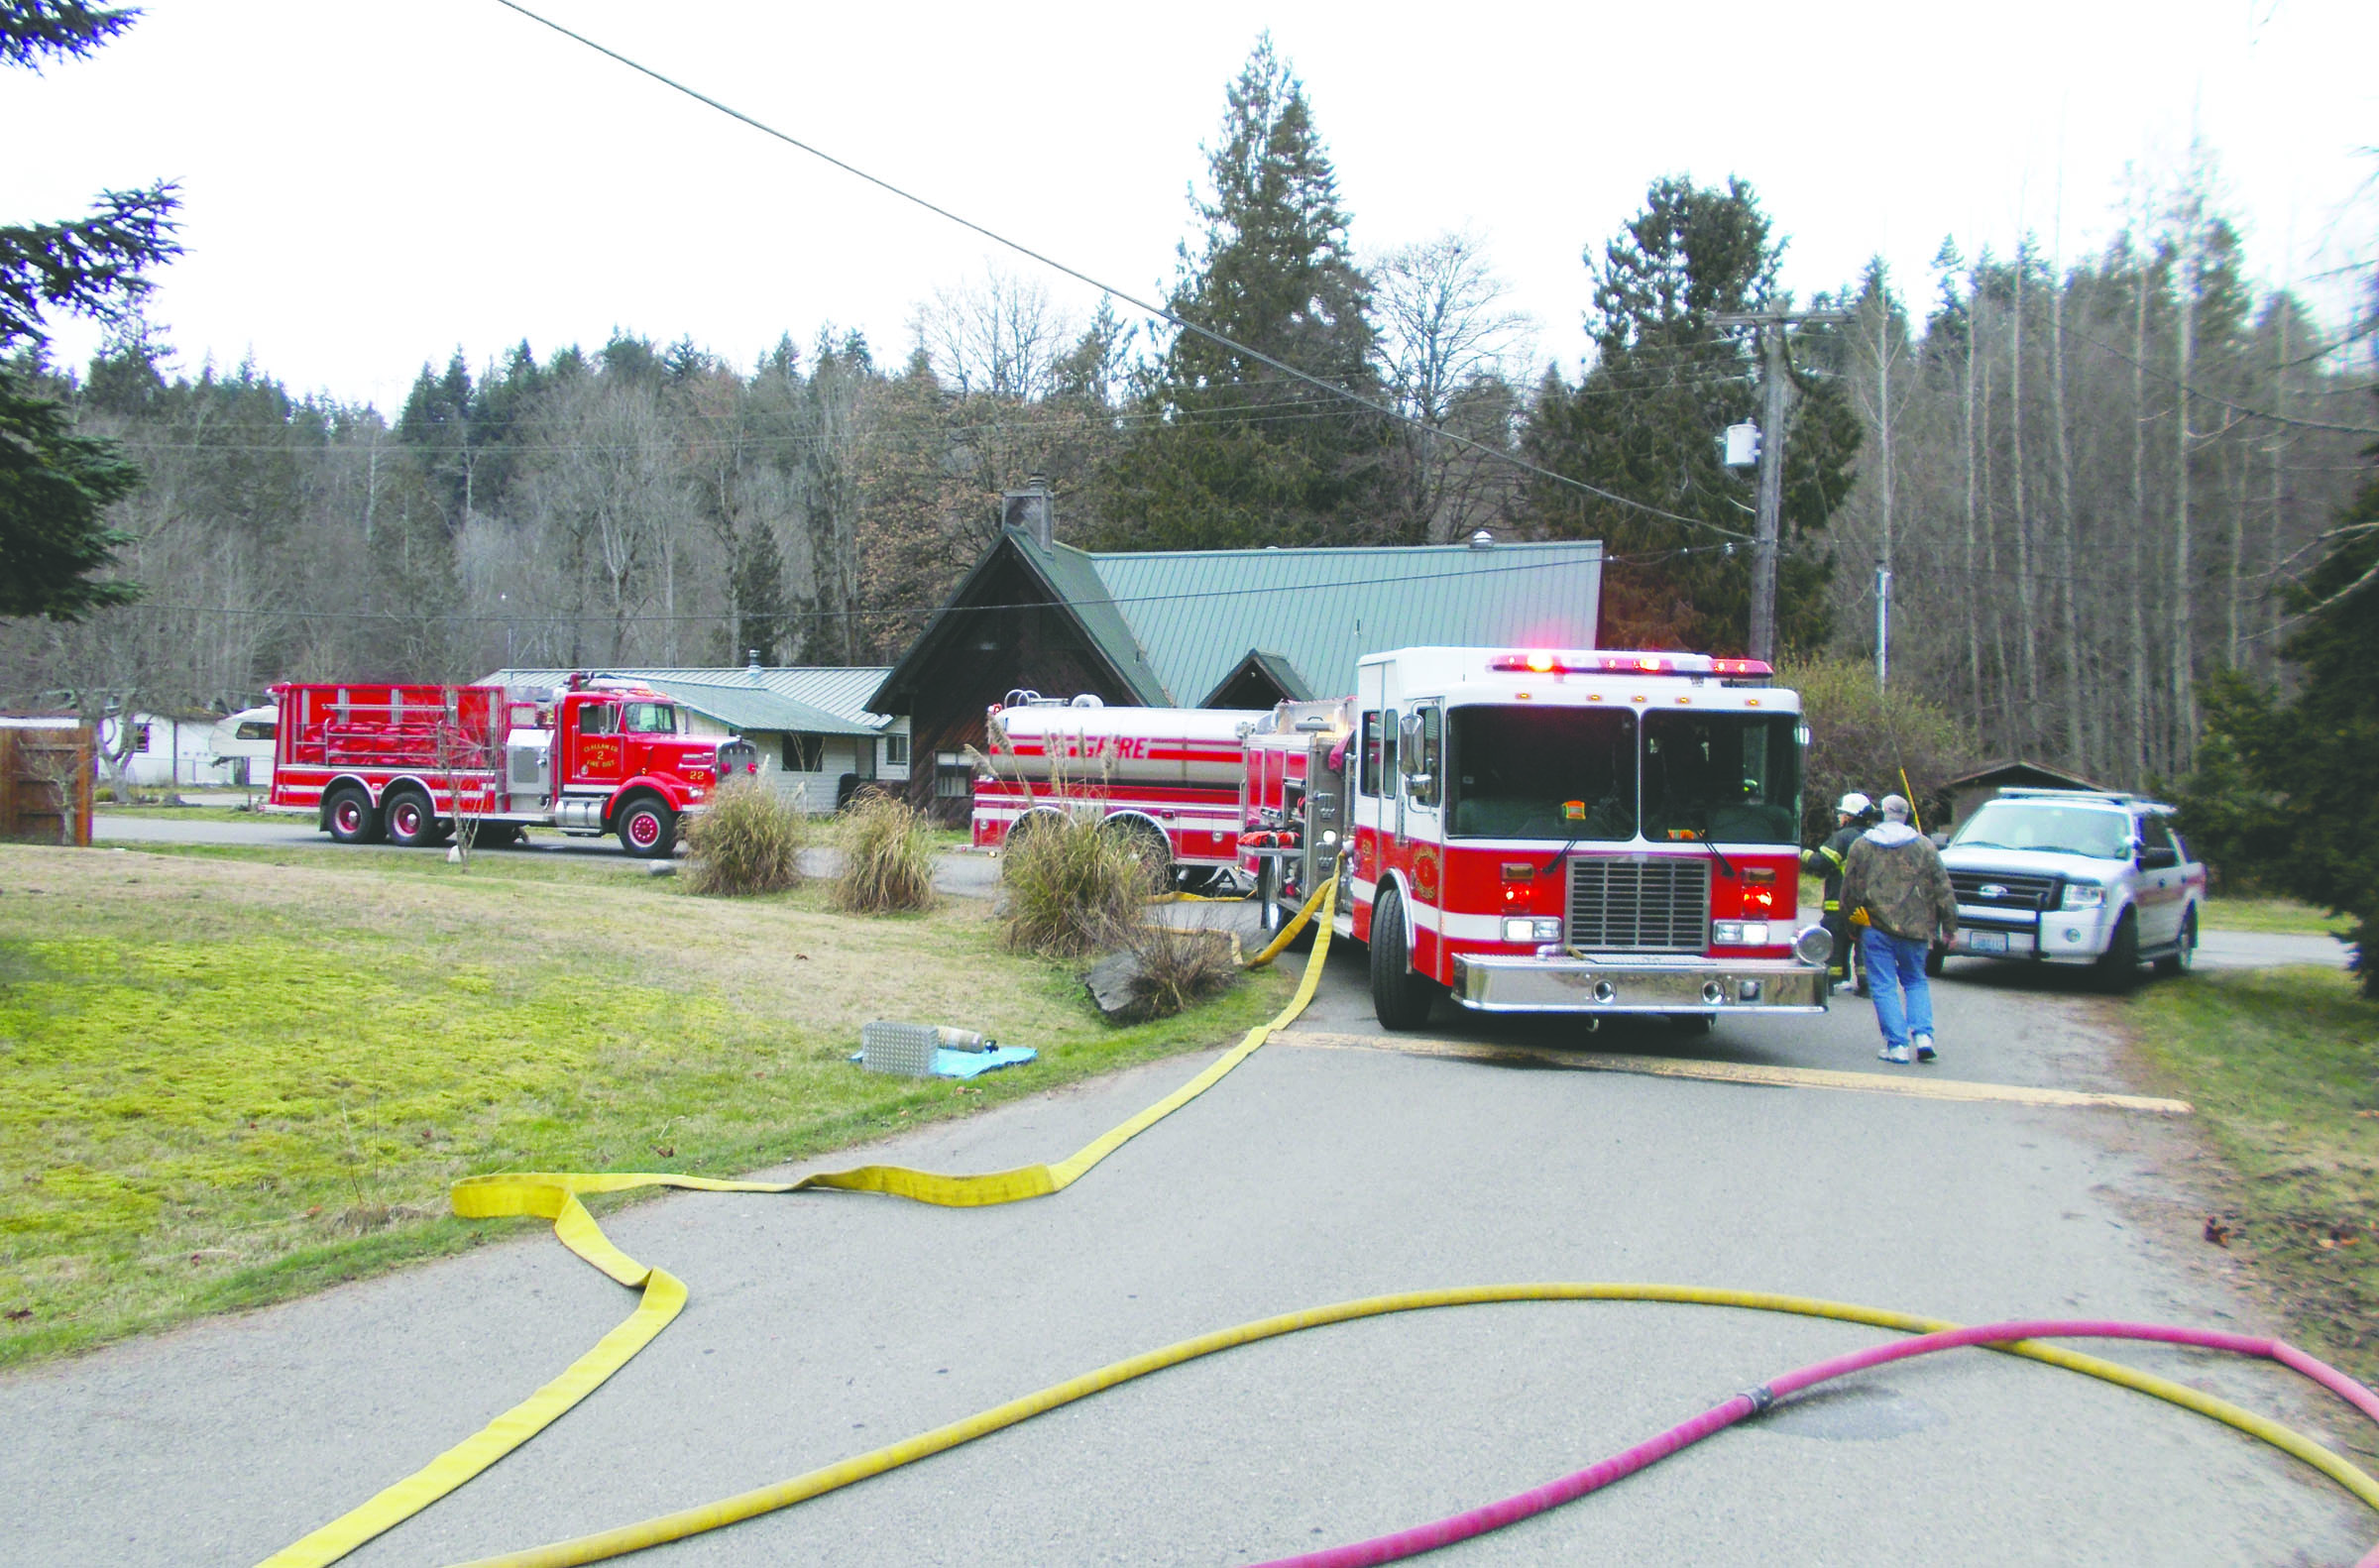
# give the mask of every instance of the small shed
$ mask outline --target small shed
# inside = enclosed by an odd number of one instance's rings
[[[1994,762],[1945,782],[1942,788],[1950,803],[1950,830],[1963,823],[1980,805],[2009,788],[2044,788],[2099,791],[2107,787],[2083,776],[2016,758]]]
[[[95,750],[94,727],[73,717],[0,717],[0,840],[86,847],[90,843]]]

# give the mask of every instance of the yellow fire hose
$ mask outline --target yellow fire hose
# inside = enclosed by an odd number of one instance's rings
[[[622,1285],[643,1292],[637,1309],[552,1382],[417,1472],[270,1557],[260,1568],[321,1568],[448,1494],[529,1439],[591,1393],[656,1336],[687,1302],[686,1287],[666,1271],[637,1264],[609,1241],[580,1200],[581,1194],[663,1186],[709,1191],[783,1193],[819,1187],[879,1192],[947,1206],[980,1206],[1046,1195],[1063,1189],[1128,1141],[1207,1090],[1301,1014],[1314,994],[1329,945],[1338,880],[1326,881],[1249,966],[1267,964],[1318,914],[1318,937],[1298,990],[1284,1009],[1189,1082],[1062,1162],[976,1176],[951,1176],[882,1165],[815,1175],[787,1183],[734,1181],[671,1174],[510,1174],[467,1178],[452,1189],[453,1210],[463,1217],[527,1216],[549,1219],[563,1245]],[[1548,1283],[1478,1287],[1368,1297],[1262,1319],[1146,1352],[887,1446],[756,1490],[590,1535],[477,1561],[468,1568],[551,1568],[600,1561],[756,1516],[883,1473],[1150,1373],[1259,1340],[1361,1318],[1438,1307],[1531,1300],[1630,1300],[1715,1305],[1836,1319],[1912,1333],[1940,1332],[1958,1325],[1904,1313],[1807,1297],[1652,1284]],[[2311,1465],[2379,1512],[2379,1481],[2301,1433],[2198,1390],[2098,1358],[2031,1340],[1995,1348],[2130,1388],[2224,1422]]]

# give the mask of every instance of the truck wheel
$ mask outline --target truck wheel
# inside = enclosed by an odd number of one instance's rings
[[[2136,921],[2133,912],[2126,910],[2119,919],[2107,951],[2096,961],[2096,976],[2101,989],[2117,993],[2129,990],[2136,981],[2138,965],[2138,942]]]
[[[352,844],[376,842],[382,837],[383,823],[367,792],[355,785],[346,785],[333,790],[322,802],[323,823],[335,843]]]
[[[1111,818],[1103,825],[1140,867],[1145,892],[1151,896],[1169,890],[1172,880],[1172,845],[1165,834],[1141,819]]]
[[[676,832],[676,814],[660,801],[649,797],[642,797],[630,803],[622,813],[617,824],[618,837],[624,850],[631,855],[642,858],[659,858],[668,856],[674,848]]]
[[[2178,976],[2194,966],[2194,955],[2198,941],[2197,913],[2194,907],[2186,914],[2176,952],[2155,959],[2155,969],[2162,976]]]
[[[383,813],[388,840],[400,847],[424,847],[436,842],[438,836],[438,824],[431,801],[418,790],[407,788],[394,792],[384,801]]]
[[[1413,968],[1401,896],[1393,886],[1383,889],[1373,911],[1369,949],[1371,989],[1378,1022],[1391,1031],[1411,1031],[1424,1026],[1437,986]]]

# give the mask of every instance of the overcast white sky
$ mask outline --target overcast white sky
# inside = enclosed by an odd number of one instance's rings
[[[1802,294],[1846,281],[1875,253],[1920,299],[1941,238],[2007,250],[2024,227],[2076,257],[2118,226],[2128,164],[2164,176],[2180,165],[2195,125],[2212,148],[2259,277],[2299,282],[2376,248],[2379,6],[2366,0],[2065,0],[2056,4],[1348,5],[785,4],[778,0],[542,0],[546,13],[789,132],[1131,290],[1162,289],[1230,79],[1265,27],[1304,79],[1362,248],[1374,251],[1467,224],[1541,326],[1540,351],[1574,365],[1587,286],[1580,258],[1634,212],[1653,176],[1748,177],[1789,244],[1785,280]],[[905,351],[914,303],[982,272],[986,243],[625,70],[488,0],[152,0],[140,25],[91,60],[0,75],[1,223],[79,213],[97,188],[181,179],[188,255],[164,274],[151,308],[186,371],[249,357],[293,388],[396,407],[419,365],[461,348],[476,366],[524,336],[541,356],[623,329],[665,341],[687,336],[745,365],[787,329],[805,346],[825,319],[865,330],[883,359]],[[1096,295],[1053,278],[1053,296],[1085,315]],[[59,354],[78,360],[93,339],[67,327]]]

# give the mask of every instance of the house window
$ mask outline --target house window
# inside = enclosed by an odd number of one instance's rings
[[[966,799],[971,797],[972,770],[963,752],[939,752],[936,759],[935,796],[944,799]]]
[[[820,734],[788,732],[782,736],[782,764],[784,771],[791,773],[817,773],[822,771],[824,736]]]
[[[884,736],[884,763],[891,766],[906,766],[909,760],[910,737],[904,733],[889,733]]]

